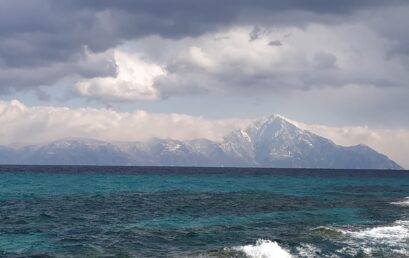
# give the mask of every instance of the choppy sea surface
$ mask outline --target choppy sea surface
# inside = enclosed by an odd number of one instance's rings
[[[0,257],[241,257],[281,258],[286,257],[409,257],[409,171],[320,170],[205,168],[106,167],[22,166],[0,166]]]

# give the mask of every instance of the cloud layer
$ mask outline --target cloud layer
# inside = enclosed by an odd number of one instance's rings
[[[2,126],[0,130],[0,144],[26,143],[41,143],[69,137],[83,137],[111,141],[140,141],[156,137],[177,139],[184,140],[188,139],[205,138],[216,140],[220,139],[227,133],[234,129],[247,124],[249,120],[232,119],[211,121],[201,117],[194,117],[182,114],[148,113],[142,110],[131,112],[118,112],[107,109],[83,108],[61,108],[48,106],[44,107],[29,107],[16,100],[8,102],[0,102],[0,122]]]
[[[405,71],[409,64],[408,52],[409,38],[405,34],[409,7],[406,1],[400,0],[383,1],[379,0],[346,1],[340,2],[320,0],[296,1],[281,0],[231,1],[195,1],[179,0],[121,1],[34,0],[29,2],[21,0],[10,1],[0,0],[0,86],[0,93],[4,93],[51,85],[66,78],[91,79],[81,87],[83,95],[117,100],[142,99],[157,99],[153,96],[170,96],[176,92],[191,93],[209,93],[208,87],[239,86],[250,88],[260,87],[270,89],[307,88],[322,85],[338,86],[350,83],[388,86],[401,84],[407,79]],[[133,43],[142,48],[132,49],[142,56],[147,56],[151,65],[158,65],[170,72],[166,79],[155,82],[155,90],[159,90],[159,94],[153,94],[151,89],[141,94],[134,94],[135,86],[116,78],[123,75],[124,66],[118,63],[118,57],[109,57],[92,61],[92,56],[116,51],[124,45]],[[117,89],[108,97],[106,83]],[[138,44],[149,41],[155,48]],[[131,91],[131,94],[120,94],[118,90]],[[138,74],[132,79],[145,81]],[[108,66],[112,58],[117,67]],[[119,75],[110,80],[115,71]],[[152,37],[156,37],[158,42],[152,42]]]
[[[236,119],[212,120],[180,114],[166,114],[150,113],[140,110],[132,112],[117,112],[105,109],[83,108],[72,109],[68,108],[44,107],[29,107],[16,100],[8,102],[0,102],[0,123],[3,125],[0,130],[0,145],[15,144],[42,143],[68,137],[82,137],[113,141],[141,141],[156,137],[161,138],[170,138],[184,140],[188,139],[205,138],[215,140],[221,140],[223,136],[233,130],[247,126],[253,120]],[[409,165],[406,154],[409,149],[409,129],[373,129],[366,127],[331,127],[320,125],[312,125],[290,120],[294,124],[328,138],[339,144],[346,146],[358,144],[366,144],[380,152],[384,153],[408,169]]]
[[[140,100],[154,100],[168,97],[195,94],[258,94],[268,92],[284,93],[300,90],[306,91],[319,88],[339,88],[355,85],[367,87],[404,88],[409,94],[409,89],[406,83],[409,79],[407,65],[399,55],[388,55],[396,46],[394,41],[384,38],[366,26],[349,25],[335,25],[327,26],[316,24],[301,29],[296,27],[233,27],[219,31],[204,34],[195,38],[167,39],[157,36],[143,38],[129,42],[121,48],[134,49],[137,53],[116,50],[114,58],[117,70],[116,75],[109,77],[96,77],[79,81],[77,87],[79,93],[85,96],[107,100],[125,101]],[[140,59],[143,54],[145,60]]]

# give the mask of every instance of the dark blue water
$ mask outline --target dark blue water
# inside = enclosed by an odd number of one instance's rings
[[[409,173],[404,171],[287,170],[277,169],[175,168],[90,167],[25,166],[2,166],[0,170],[0,257],[279,257],[409,257],[409,198]]]

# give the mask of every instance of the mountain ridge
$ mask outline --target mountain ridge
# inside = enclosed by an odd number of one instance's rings
[[[110,142],[85,138],[69,138],[57,140],[46,144],[31,145],[15,148],[0,146],[0,163],[51,165],[126,165],[155,166],[197,166],[220,167],[266,167],[289,168],[321,168],[356,169],[403,169],[399,165],[383,154],[377,152],[368,146],[360,144],[348,147],[337,145],[330,140],[298,127],[285,118],[279,115],[273,115],[256,121],[247,127],[233,131],[225,136],[221,141],[213,141],[206,139],[198,139],[183,141],[179,140],[154,138],[143,142]]]

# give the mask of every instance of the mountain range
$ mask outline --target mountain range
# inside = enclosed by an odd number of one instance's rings
[[[387,157],[364,145],[359,145],[347,147],[337,145],[330,140],[305,130],[299,128],[284,118],[278,115],[272,116],[259,120],[244,129],[234,131],[224,137],[222,141],[214,141],[202,139],[184,141],[169,139],[153,139],[143,142],[109,142],[91,139],[64,139],[45,144],[23,146],[18,148],[0,146],[0,164],[63,165],[127,165],[150,166],[196,166],[219,167],[267,167],[290,168],[323,168],[346,169],[402,169],[399,165]]]

